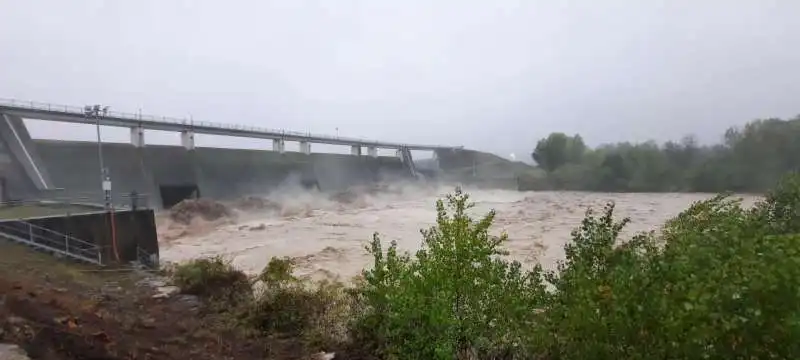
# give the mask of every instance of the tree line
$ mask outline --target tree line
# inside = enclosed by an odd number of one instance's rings
[[[671,141],[661,144],[651,141],[640,143],[623,142],[591,148],[586,145],[580,135],[571,136],[558,132],[539,140],[531,155],[538,166],[546,172],[545,178],[525,181],[523,190],[543,188],[565,190],[638,192],[662,192],[673,191],[702,192],[760,192],[773,186],[784,173],[800,170],[800,115],[788,120],[774,118],[752,121],[741,127],[732,127],[725,132],[720,143],[713,145],[700,145],[694,136],[688,136],[678,141]]]

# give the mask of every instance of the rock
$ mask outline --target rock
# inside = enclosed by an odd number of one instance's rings
[[[233,212],[228,207],[221,203],[207,199],[186,199],[177,204],[170,209],[169,216],[174,222],[186,225],[190,224],[194,218],[201,218],[207,221],[211,221],[234,216]]]
[[[6,321],[9,325],[18,325],[26,323],[26,320],[23,318],[15,316],[11,316],[7,318]]]
[[[335,358],[335,354],[333,353],[320,352],[315,354],[310,357],[310,360],[331,360]]]
[[[100,331],[92,333],[92,337],[102,342],[106,343],[110,342],[110,338],[109,337],[106,333],[102,331]]]
[[[158,299],[159,298],[168,298],[180,292],[180,288],[176,286],[161,286],[156,288],[157,293],[151,297]]]
[[[281,205],[268,199],[252,196],[248,196],[238,200],[234,206],[239,209],[244,210],[268,210],[277,211],[281,209]]]
[[[266,225],[262,223],[263,224],[257,225],[259,226],[250,227],[249,230],[252,231],[259,231],[264,230],[266,229]]]
[[[20,348],[16,345],[12,344],[0,344],[0,360],[30,360],[25,351]]]

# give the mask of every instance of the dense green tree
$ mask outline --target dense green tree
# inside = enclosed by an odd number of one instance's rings
[[[800,116],[788,120],[776,119],[755,120],[740,128],[730,128],[723,134],[722,143],[708,146],[700,145],[694,136],[688,136],[678,141],[669,141],[661,145],[654,142],[605,144],[594,149],[588,148],[579,135],[569,137],[562,133],[553,133],[538,142],[532,154],[538,165],[548,173],[547,187],[557,189],[609,191],[695,191],[708,192],[731,191],[762,191],[774,185],[781,176],[788,172],[800,170]]]
[[[546,138],[539,141],[531,155],[534,161],[541,167],[547,171],[551,172],[569,163],[579,163],[586,152],[587,148],[580,135],[569,137],[563,133],[552,133]]]

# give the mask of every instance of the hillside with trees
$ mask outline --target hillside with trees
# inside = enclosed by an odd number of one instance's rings
[[[753,121],[740,128],[730,128],[724,133],[721,143],[709,146],[699,144],[694,137],[688,136],[678,141],[671,141],[661,144],[651,141],[640,143],[627,142],[603,145],[595,148],[588,147],[580,135],[569,136],[562,133],[553,133],[538,142],[531,155],[533,159],[546,174],[543,178],[532,178],[521,182],[522,190],[546,189],[632,192],[660,192],[675,191],[698,192],[761,192],[773,185],[783,174],[800,169],[800,115],[792,119],[785,120],[776,118]]]

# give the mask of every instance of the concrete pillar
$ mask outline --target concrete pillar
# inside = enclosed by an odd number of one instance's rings
[[[379,157],[378,156],[377,148],[373,146],[369,146],[371,147],[368,147],[368,156],[375,158]]]
[[[396,153],[396,156],[402,160],[403,158],[403,153],[401,149],[397,149],[395,155]]]
[[[22,171],[24,172],[35,187],[39,190],[44,190],[52,188],[52,183],[49,174],[40,157],[22,118],[16,116],[0,113],[0,143],[5,143],[5,147],[11,157],[16,159],[22,167]]]
[[[193,131],[187,131],[189,130],[185,131],[181,131],[181,143],[183,147],[187,150],[194,150],[195,148],[195,135]]]
[[[273,139],[273,150],[274,152],[283,153],[285,152],[285,141],[282,139]]]
[[[140,148],[145,146],[144,128],[136,126],[138,127],[130,127],[130,133],[131,143],[135,148]]]
[[[310,143],[307,141],[301,141],[299,144],[301,154],[302,153],[308,155],[311,153],[311,143]]]
[[[352,145],[351,148],[351,155],[358,156],[362,155],[361,154],[362,149],[360,145]]]

